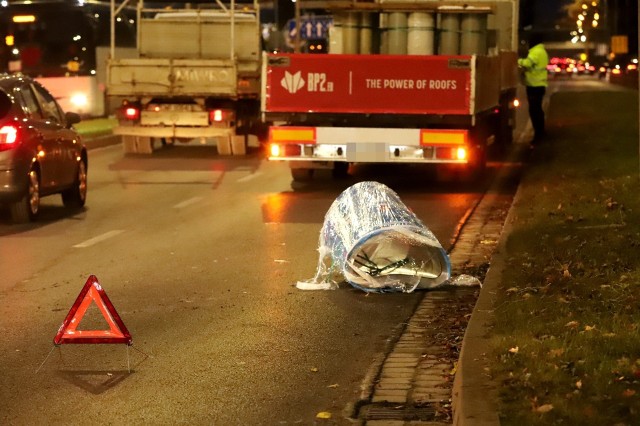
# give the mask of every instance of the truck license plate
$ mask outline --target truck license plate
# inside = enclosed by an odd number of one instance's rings
[[[386,143],[347,143],[347,153],[346,157],[348,162],[383,162],[387,160],[388,154],[388,147]]]

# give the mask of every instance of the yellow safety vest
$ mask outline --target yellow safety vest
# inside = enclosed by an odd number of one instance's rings
[[[518,65],[525,70],[524,74],[526,86],[541,87],[545,87],[548,85],[547,76],[547,66],[549,62],[548,54],[544,48],[544,45],[540,43],[532,47],[528,52],[528,57],[518,59]]]

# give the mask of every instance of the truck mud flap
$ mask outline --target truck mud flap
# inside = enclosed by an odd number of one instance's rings
[[[150,137],[133,136],[123,135],[122,138],[123,145],[123,149],[125,154],[134,153],[145,154],[149,154],[153,153],[153,139]]]

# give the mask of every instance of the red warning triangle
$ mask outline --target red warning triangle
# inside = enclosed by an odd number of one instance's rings
[[[54,339],[54,344],[57,345],[68,343],[121,343],[132,344],[132,339],[130,334],[105,292],[99,283],[96,276],[91,275],[88,279],[59,329],[57,334]],[[77,330],[78,326],[92,302],[95,302],[109,326],[110,330]]]

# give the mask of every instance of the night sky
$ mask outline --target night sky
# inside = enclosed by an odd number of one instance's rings
[[[567,15],[564,6],[572,3],[572,0],[520,0],[520,27],[524,28],[532,25],[536,29],[553,29],[558,21]]]

